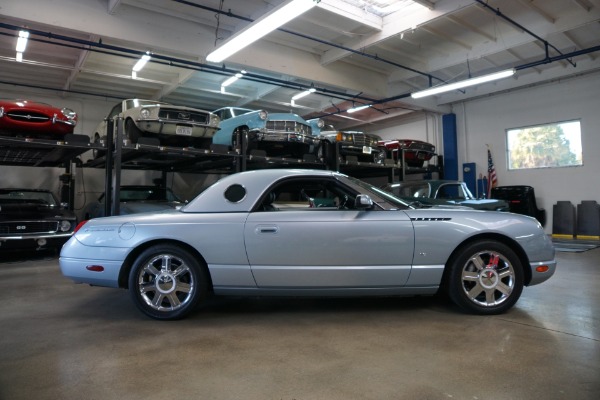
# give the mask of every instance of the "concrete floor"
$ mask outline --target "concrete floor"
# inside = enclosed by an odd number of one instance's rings
[[[270,399],[279,400],[332,399],[600,399],[600,248],[583,253],[558,253],[559,267],[556,276],[542,285],[526,288],[516,307],[504,315],[487,317],[466,315],[438,298],[396,298],[340,300],[215,299],[185,321],[159,322],[144,317],[130,302],[127,291],[76,285],[60,275],[56,255],[0,255],[0,400],[37,399],[212,399]]]

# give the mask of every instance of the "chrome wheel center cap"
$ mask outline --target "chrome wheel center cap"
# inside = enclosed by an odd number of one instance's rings
[[[482,287],[486,289],[492,289],[497,286],[499,281],[499,277],[497,271],[493,269],[485,268],[487,269],[483,269],[479,275],[479,282]]]
[[[160,293],[166,294],[170,293],[174,291],[176,287],[176,281],[173,275],[166,273],[162,273],[157,276],[155,285],[157,289]]]

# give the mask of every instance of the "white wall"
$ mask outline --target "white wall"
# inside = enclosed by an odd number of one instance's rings
[[[487,149],[486,145],[490,145],[498,179],[499,185],[529,185],[534,187],[539,206],[547,210],[547,220],[546,231],[550,233],[552,229],[552,207],[559,200],[571,201],[575,206],[583,200],[595,200],[600,203],[600,72],[571,79],[460,103],[453,106],[453,111],[457,116],[457,125],[459,148],[459,167],[464,162],[476,162],[478,173],[487,174]],[[583,167],[537,169],[531,170],[507,170],[506,129],[568,120],[581,119],[583,150]]]

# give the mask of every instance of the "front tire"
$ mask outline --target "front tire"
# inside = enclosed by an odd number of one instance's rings
[[[160,320],[171,320],[180,319],[188,315],[208,294],[208,280],[205,267],[193,256],[189,252],[178,246],[169,244],[152,246],[140,254],[135,261],[129,275],[129,291],[134,304],[144,313],[152,318]]]
[[[449,263],[449,270],[447,290],[452,301],[465,310],[475,314],[490,315],[503,313],[512,307],[520,297],[524,285],[523,266],[514,251],[502,243],[490,240],[482,240],[470,244],[460,250]]]

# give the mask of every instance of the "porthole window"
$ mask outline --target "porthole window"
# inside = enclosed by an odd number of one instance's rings
[[[224,195],[227,200],[233,203],[238,203],[242,201],[245,197],[246,195],[246,190],[243,186],[238,184],[235,184],[228,187],[225,192]]]

